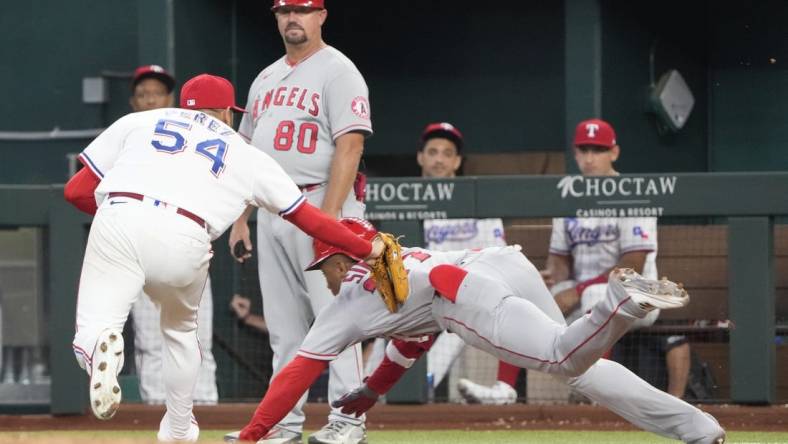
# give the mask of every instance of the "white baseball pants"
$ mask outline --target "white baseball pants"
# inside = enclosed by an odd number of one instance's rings
[[[144,291],[131,308],[134,327],[135,362],[138,376],[142,401],[148,404],[164,404],[166,396],[163,377],[162,366],[164,351],[164,342],[160,325],[159,308]],[[218,394],[216,382],[216,363],[212,353],[213,311],[211,281],[209,277],[203,291],[198,311],[198,325],[197,330],[202,360],[199,374],[193,395],[194,403],[200,405],[212,405],[218,403]]]
[[[99,333],[108,328],[121,330],[135,301],[143,289],[161,308],[161,327],[165,348],[163,366],[164,385],[166,390],[166,421],[161,422],[170,430],[160,430],[160,434],[177,439],[186,439],[192,430],[192,396],[201,361],[197,335],[197,310],[206,280],[209,261],[212,255],[209,234],[192,220],[167,209],[125,197],[107,198],[98,211],[92,225],[86,249],[80,281],[77,306],[76,332],[73,344],[77,359],[81,366],[89,371],[88,362],[93,354]]]
[[[606,296],[593,307],[592,311],[567,326],[559,309],[536,269],[523,255],[513,249],[504,249],[495,257],[483,256],[463,268],[483,278],[468,282],[457,296],[456,305],[442,298],[436,302],[433,312],[441,316],[454,318],[463,323],[445,321],[447,326],[469,343],[493,354],[514,365],[550,373],[567,381],[574,389],[618,414],[640,428],[670,438],[692,443],[710,443],[724,432],[718,423],[699,409],[650,385],[620,364],[599,358],[638,319],[615,308],[628,296],[615,293],[609,285]],[[478,295],[495,295],[484,299]]]

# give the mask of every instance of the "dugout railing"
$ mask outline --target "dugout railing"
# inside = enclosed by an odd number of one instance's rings
[[[488,217],[513,218],[544,218],[566,216],[614,216],[706,217],[725,221],[727,249],[727,312],[735,327],[725,332],[729,337],[730,400],[739,403],[769,404],[776,400],[777,357],[775,335],[784,328],[776,323],[777,275],[788,275],[788,264],[775,258],[775,220],[783,221],[788,212],[788,173],[722,173],[625,175],[605,178],[590,178],[579,176],[513,176],[467,177],[445,180],[406,178],[370,178],[367,190],[367,215],[386,230],[406,235],[412,245],[422,244],[421,220],[429,218]],[[51,380],[50,411],[55,414],[83,413],[87,407],[87,379],[76,364],[70,346],[73,335],[76,294],[89,217],[80,213],[62,199],[62,185],[42,186],[0,185],[0,229],[20,227],[39,227],[45,229],[45,289],[49,303],[47,324]],[[422,370],[410,373],[400,386],[408,388],[391,396],[412,400],[426,395],[426,379]],[[228,278],[225,285],[233,285],[234,278]]]

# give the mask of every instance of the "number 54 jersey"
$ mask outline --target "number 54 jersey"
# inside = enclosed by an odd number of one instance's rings
[[[296,64],[291,64],[283,57],[264,69],[257,77],[250,88],[245,114],[239,128],[239,133],[254,146],[272,156],[299,185],[322,183],[328,181],[331,161],[334,154],[334,141],[340,136],[353,131],[371,134],[372,130],[367,86],[362,76],[353,63],[339,51],[330,46],[325,46]]]
[[[234,130],[217,119],[199,111],[165,108],[126,115],[114,123],[95,139],[80,155],[80,159],[101,181],[96,190],[96,201],[99,206],[110,192],[124,192],[140,194],[152,200],[155,205],[172,205],[190,211],[206,221],[212,239],[216,238],[234,222],[249,204],[264,208],[271,212],[286,215],[299,207],[304,200],[301,192],[280,166],[267,155],[246,143]]]

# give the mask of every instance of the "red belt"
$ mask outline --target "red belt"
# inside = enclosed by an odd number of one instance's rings
[[[313,183],[315,184],[298,185],[298,187],[302,193],[310,192],[311,191],[319,188],[325,185],[325,183]]]
[[[177,208],[176,213],[192,220],[202,227],[202,228],[206,228],[206,223],[202,218],[191,212],[182,208]],[[126,197],[141,201],[144,201],[145,196],[141,194],[136,193],[124,192],[112,192],[108,194],[108,198],[121,197]],[[166,203],[160,202],[166,205]]]

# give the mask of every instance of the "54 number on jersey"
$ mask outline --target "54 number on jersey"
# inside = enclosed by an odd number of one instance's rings
[[[157,151],[170,154],[177,154],[183,152],[188,146],[188,140],[178,129],[187,131],[191,130],[191,124],[181,121],[166,119],[160,119],[157,123],[153,139],[150,143]],[[224,169],[225,165],[224,161],[227,151],[227,143],[219,137],[214,139],[207,139],[200,142],[195,146],[195,153],[203,156],[212,162],[210,169],[213,175],[218,177]]]

